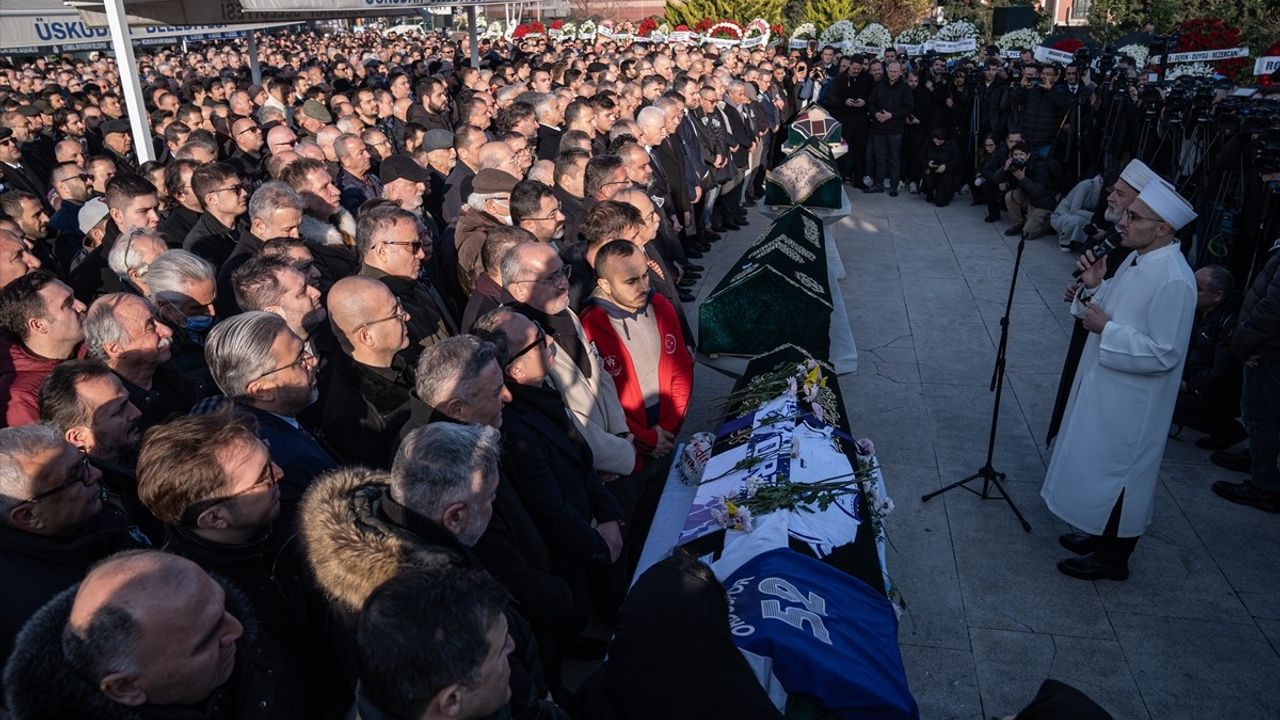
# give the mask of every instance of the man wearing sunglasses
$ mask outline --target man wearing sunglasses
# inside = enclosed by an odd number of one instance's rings
[[[265,137],[262,130],[254,120],[247,117],[236,120],[231,126],[231,134],[234,150],[228,159],[229,163],[237,167],[241,177],[252,180],[257,180],[261,178],[262,172],[263,155],[262,150],[265,143]]]
[[[72,163],[64,163],[54,168],[51,179],[54,192],[61,201],[58,209],[49,219],[49,226],[72,242],[73,251],[83,241],[84,235],[79,229],[78,218],[79,210],[90,197],[88,182],[92,178],[79,165]]]
[[[204,212],[183,241],[183,248],[210,262],[217,270],[228,259],[236,247],[240,232],[246,229],[244,219],[248,208],[249,190],[232,165],[226,163],[216,162],[199,165],[192,173],[191,184],[193,191],[201,200]]]
[[[410,347],[427,347],[454,333],[455,325],[442,299],[420,280],[422,265],[429,259],[432,247],[421,221],[416,216],[390,204],[385,204],[370,209],[363,213],[357,227],[357,245],[362,263],[359,275],[379,280],[391,290],[409,316]]]
[[[132,534],[128,519],[118,508],[103,505],[99,471],[53,427],[39,424],[0,430],[0,583],[4,588],[4,602],[0,604],[0,654],[8,657],[13,641],[26,620],[49,599],[80,580],[93,564],[117,551],[146,544],[141,533]]]

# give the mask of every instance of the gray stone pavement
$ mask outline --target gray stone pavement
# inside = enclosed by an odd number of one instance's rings
[[[859,371],[840,378],[854,432],[874,439],[897,510],[888,518],[889,568],[907,603],[899,634],[910,682],[925,720],[1011,715],[1031,698],[1043,679],[1055,677],[1084,690],[1118,719],[1280,718],[1280,517],[1221,501],[1208,489],[1214,480],[1244,478],[1213,466],[1189,429],[1167,444],[1153,524],[1136,549],[1127,583],[1084,582],[1059,575],[1054,563],[1066,555],[1055,539],[1068,528],[1047,511],[1038,494],[1050,453],[1043,441],[1072,322],[1061,296],[1075,259],[1058,251],[1053,237],[1028,242],[1015,294],[995,466],[1008,475],[1008,489],[1034,529],[1024,534],[1005,504],[958,490],[923,504],[920,495],[975,471],[984,460],[992,399],[988,386],[1017,242],[1000,234],[1009,223],[984,224],[984,212],[959,195],[949,208],[937,209],[919,197],[854,194],[854,215],[827,229],[838,245],[849,276],[841,283],[860,357]],[[707,268],[698,299],[705,297],[751,241],[766,228],[770,219],[753,209],[750,226],[718,243],[701,262]],[[730,390],[731,380],[699,364],[688,430],[711,429],[717,418],[712,401]]]

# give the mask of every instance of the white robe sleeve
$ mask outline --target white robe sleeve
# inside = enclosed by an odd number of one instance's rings
[[[1099,365],[1120,372],[1145,375],[1155,375],[1172,371],[1179,366],[1186,351],[1191,322],[1194,315],[1196,297],[1194,289],[1178,279],[1167,278],[1156,292],[1147,310],[1147,332],[1110,320],[1102,330],[1099,351]]]

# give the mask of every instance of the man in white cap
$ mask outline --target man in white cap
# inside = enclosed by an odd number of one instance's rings
[[[1157,479],[1197,304],[1195,278],[1180,250],[1175,232],[1197,217],[1189,205],[1165,182],[1154,177],[1118,219],[1122,247],[1129,251],[1114,278],[1104,281],[1106,265],[1089,250],[1080,261],[1082,289],[1073,300],[1072,313],[1080,318],[1089,334],[1041,494],[1051,512],[1084,532],[1061,535],[1059,543],[1079,556],[1058,562],[1059,571],[1075,578],[1123,580],[1128,578],[1128,559],[1152,516]]]
[[[1104,219],[1107,223],[1101,226],[1099,235],[1085,239],[1086,249],[1095,249],[1151,180],[1160,178],[1142,161],[1134,159],[1127,164],[1105,199]],[[1045,440],[1047,446],[1057,436],[1086,340],[1089,334],[1077,318],[1069,344],[1052,413]],[[1105,278],[1113,277],[1127,253],[1120,247],[1105,257],[1106,273]],[[1066,301],[1070,303],[1081,286],[1073,281],[1066,289]]]

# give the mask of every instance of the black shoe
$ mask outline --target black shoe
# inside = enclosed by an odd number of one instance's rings
[[[1269,513],[1280,513],[1280,492],[1272,492],[1261,489],[1250,481],[1239,483],[1234,483],[1223,481],[1213,482],[1212,490],[1215,494],[1230,502],[1253,507]]]
[[[888,194],[891,197],[896,197],[900,194],[899,193],[896,187],[895,187],[889,191]]]
[[[711,248],[710,243],[703,241],[699,241],[694,244],[694,248],[700,252],[705,253],[709,252]]]
[[[1023,229],[1023,224],[1018,224],[1011,227],[1004,231],[1003,235],[1008,237],[1012,237],[1020,235]]]
[[[1096,544],[1096,537],[1085,533],[1067,533],[1059,536],[1058,541],[1061,546],[1071,552],[1077,555],[1088,555],[1094,551]]]
[[[1058,562],[1057,567],[1060,572],[1074,578],[1093,581],[1100,580],[1106,580],[1123,581],[1128,579],[1129,573],[1127,566],[1118,566],[1100,562],[1094,554],[1090,553],[1080,557],[1065,559]]]
[[[703,253],[695,247],[691,247],[685,249],[685,254],[686,258],[699,259],[703,257]]]
[[[724,226],[727,231],[735,231],[740,229],[746,226],[733,221],[725,220]]]
[[[708,241],[713,243],[722,239],[722,235],[717,232],[709,230],[704,230],[701,236]]]
[[[1236,444],[1245,440],[1248,436],[1246,431],[1236,423],[1236,427],[1228,430],[1220,434],[1201,438],[1195,441],[1196,447],[1203,449],[1218,451],[1227,449]]]
[[[690,281],[696,281],[702,279],[702,274],[694,271],[687,271],[682,275],[682,279]]]
[[[1249,451],[1245,450],[1237,453],[1229,453],[1225,451],[1218,451],[1211,454],[1210,459],[1214,464],[1225,469],[1234,471],[1247,473],[1251,472],[1251,460]]]
[[[704,266],[695,263],[689,262],[685,262],[683,265],[684,270],[689,271],[700,272],[704,270]]]
[[[743,212],[734,219],[736,223],[742,226],[746,226],[749,222],[748,218],[747,213]]]
[[[680,300],[684,303],[689,303],[695,301],[696,297],[694,294],[686,290],[680,289],[682,290],[678,290],[678,296]]]
[[[883,192],[883,187],[879,185],[874,185],[870,187],[864,188],[863,193],[871,194]]]
[[[992,223],[997,222],[1000,218],[1000,214],[993,214],[989,213],[984,217],[984,221],[988,223]]]
[[[728,231],[724,224],[716,224],[712,226],[712,231],[718,234],[722,234]]]

